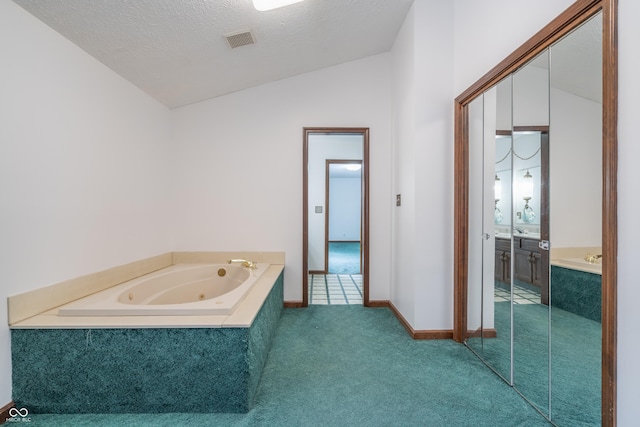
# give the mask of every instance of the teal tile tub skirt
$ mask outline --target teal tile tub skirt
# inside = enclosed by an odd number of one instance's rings
[[[601,322],[602,279],[600,275],[551,265],[551,303],[553,307],[559,308],[597,322]]]
[[[283,307],[283,274],[281,273],[250,328],[76,329],[11,329],[13,384],[13,399],[18,407],[26,407],[32,413],[216,413],[220,412],[241,413],[250,411],[257,387]]]

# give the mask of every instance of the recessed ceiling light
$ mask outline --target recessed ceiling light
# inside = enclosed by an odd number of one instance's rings
[[[285,6],[303,1],[304,0],[253,0],[253,4],[255,8],[259,11],[266,11],[278,8]]]

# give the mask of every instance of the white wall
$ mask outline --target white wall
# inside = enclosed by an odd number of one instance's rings
[[[402,194],[402,206],[394,209],[394,245],[392,302],[415,329],[452,329],[452,287],[453,265],[451,256],[453,251],[452,190],[453,163],[453,103],[453,3],[442,0],[417,0],[413,5],[393,46],[394,64],[393,88],[394,94],[394,192]]]
[[[416,312],[415,329],[452,329],[453,289],[451,285],[453,274],[453,187],[453,169],[454,162],[453,129],[453,74],[450,70],[454,63],[454,6],[449,0],[430,0],[416,3],[416,15],[420,24],[416,26],[417,51],[419,55],[416,59],[417,92],[416,151],[416,233],[417,237],[415,273],[418,283],[415,301]]]
[[[536,58],[536,59],[514,73],[512,79],[512,114],[513,126],[540,126],[549,125],[549,79],[548,52],[544,52]]]
[[[596,247],[602,245],[602,127],[601,121],[602,111],[601,104],[552,88],[551,93],[550,184],[550,233],[552,246],[557,248],[568,247]]]
[[[456,96],[466,89],[573,3],[575,0],[481,0],[455,0],[455,62],[454,83]]]
[[[170,112],[12,2],[0,1],[0,95],[0,141],[2,148],[0,159],[0,193],[3,199],[0,214],[0,268],[2,272],[1,301],[8,296],[172,250],[166,197],[170,128]],[[0,406],[11,401],[10,332],[4,321],[0,326]],[[7,319],[6,303],[0,304],[0,318]]]
[[[415,164],[413,160],[415,147],[416,85],[415,54],[416,47],[415,36],[416,20],[414,4],[409,11],[392,47],[393,67],[392,85],[393,89],[393,146],[392,157],[393,179],[393,194],[400,194],[402,198],[402,205],[393,207],[391,266],[392,270],[391,291],[391,301],[407,320],[413,325],[415,318],[415,280],[413,268],[415,261],[415,202],[413,196],[415,192]]]
[[[371,299],[389,300],[390,218],[390,54],[382,54],[315,72],[287,79],[174,110],[175,172],[174,192],[177,209],[176,250],[273,250],[286,252],[285,301],[299,301],[302,297],[302,127],[370,127],[370,215]]]
[[[618,405],[617,419],[620,427],[637,425],[640,410],[638,406],[638,396],[640,392],[640,365],[637,358],[640,353],[640,343],[636,340],[640,316],[638,305],[640,298],[640,289],[638,278],[638,260],[640,256],[640,246],[637,241],[640,234],[640,222],[637,217],[640,210],[640,191],[638,191],[638,159],[640,159],[640,144],[638,144],[638,100],[640,96],[640,57],[637,52],[637,42],[640,38],[640,2],[633,0],[618,0],[619,8],[619,97],[618,102],[619,114],[618,137],[619,150],[618,155],[618,322],[618,361],[617,385]]]

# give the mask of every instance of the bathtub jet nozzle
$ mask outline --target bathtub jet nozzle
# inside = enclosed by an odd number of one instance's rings
[[[257,267],[257,263],[255,262],[243,259],[230,259],[226,261],[228,264],[237,263],[241,263],[243,267],[251,269],[256,269]]]

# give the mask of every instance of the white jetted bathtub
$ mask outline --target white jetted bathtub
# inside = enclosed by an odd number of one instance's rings
[[[268,269],[269,264],[256,264],[257,268],[251,269],[239,265],[219,264],[177,264],[126,282],[62,306],[58,312],[58,316],[145,316],[226,315],[231,314],[249,292],[262,273]]]

